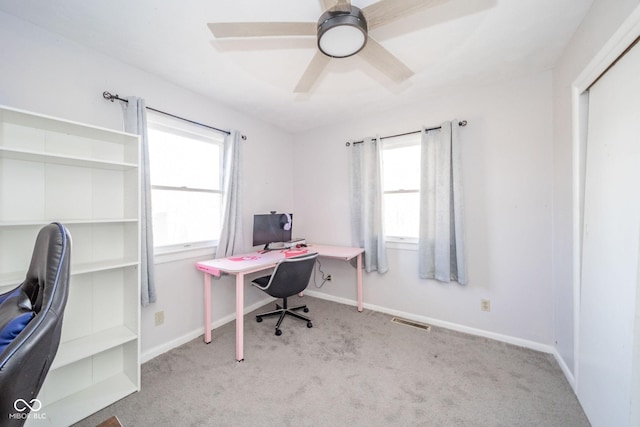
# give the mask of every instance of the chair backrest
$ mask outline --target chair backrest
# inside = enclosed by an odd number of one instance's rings
[[[42,228],[37,237],[30,265],[25,279],[19,287],[9,293],[22,292],[30,301],[34,315],[21,332],[16,335],[0,353],[0,416],[5,421],[9,419],[9,415],[17,412],[14,405],[19,398],[33,406],[32,400],[36,398],[57,352],[61,334],[63,315],[67,300],[69,288],[69,275],[71,240],[69,233],[62,224],[52,223]],[[10,419],[12,426],[22,425],[18,419]]]
[[[303,291],[308,285],[318,253],[311,254],[288,258],[279,261],[275,268],[267,287],[264,291],[270,295],[277,298],[283,298],[295,295]]]

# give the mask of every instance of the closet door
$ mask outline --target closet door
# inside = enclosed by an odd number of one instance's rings
[[[633,408],[637,405],[639,356],[638,286],[640,246],[640,77],[640,46],[635,46],[589,90],[589,111],[586,159],[582,269],[580,299],[577,384],[578,397],[593,426],[629,426],[637,421]]]

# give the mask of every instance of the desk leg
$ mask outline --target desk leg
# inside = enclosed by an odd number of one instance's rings
[[[239,272],[236,276],[236,360],[239,362],[244,360],[243,349],[243,336],[244,318],[243,314],[244,308],[244,274]]]
[[[360,313],[363,311],[362,278],[362,252],[357,257],[357,309]]]
[[[211,277],[208,273],[204,273],[204,287],[203,291],[204,295],[204,342],[208,345],[211,341],[211,281]]]

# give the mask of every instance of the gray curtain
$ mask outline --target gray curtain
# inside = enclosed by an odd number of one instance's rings
[[[464,245],[463,214],[463,192],[461,178],[461,159],[457,120],[454,126],[451,121],[443,123],[440,130],[422,131],[420,206],[420,224],[418,254],[419,258],[419,277],[423,279],[434,279],[444,282],[456,281],[465,285],[468,279],[467,275]]]
[[[140,207],[141,235],[141,261],[140,265],[141,277],[141,306],[146,306],[150,303],[156,302],[156,297],[154,271],[154,251],[152,221],[151,188],[149,166],[149,155],[145,100],[135,97],[128,97],[126,102],[121,102],[124,116],[124,127],[126,132],[140,135],[141,143],[141,157],[140,161],[141,175],[141,203]]]
[[[230,134],[225,138],[223,168],[223,222],[216,254],[216,258],[225,257],[243,252],[242,213],[242,208],[241,203],[242,199],[241,188],[242,148],[241,133],[233,129]]]
[[[364,142],[359,144],[353,144],[350,150],[350,192],[352,243],[354,246],[364,248],[364,267],[366,272],[377,271],[384,274],[388,269],[383,222],[382,164],[381,157],[381,143],[379,139],[365,138]]]

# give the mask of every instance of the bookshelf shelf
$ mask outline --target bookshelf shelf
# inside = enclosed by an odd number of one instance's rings
[[[69,229],[72,241],[70,291],[64,315],[61,344],[39,396],[46,418],[29,418],[26,425],[70,425],[140,388],[139,331],[140,319],[139,246],[139,137],[133,135],[0,106],[0,293],[9,290],[21,283],[28,268],[36,236],[41,227],[51,222],[61,222]]]

